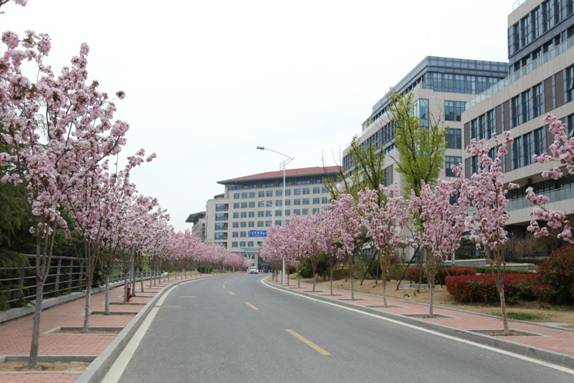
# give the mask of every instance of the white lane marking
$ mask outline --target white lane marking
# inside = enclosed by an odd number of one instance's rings
[[[169,294],[177,287],[184,284],[187,284],[192,281],[181,283],[182,284],[170,287],[158,300],[155,305],[150,311],[147,317],[146,317],[129,342],[106,374],[101,383],[117,383],[121,377],[127,366],[152,323],[159,310],[159,306],[161,306]]]
[[[316,302],[321,303],[343,309],[360,314],[406,327],[444,338],[461,343],[466,344],[497,353],[556,370],[572,375],[574,375],[574,370],[572,369],[519,354],[489,346],[438,332],[389,318],[384,317],[360,310],[325,301],[290,291],[280,289],[265,282],[264,278],[260,280],[263,285],[280,292],[290,294]]]
[[[121,353],[105,376],[101,383],[117,383],[121,377],[130,360],[132,358],[140,343],[158,312],[160,308],[153,307],[148,315],[140,327],[136,332],[126,347]]]

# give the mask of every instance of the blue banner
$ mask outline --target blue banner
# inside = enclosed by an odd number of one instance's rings
[[[266,237],[267,235],[267,231],[265,230],[249,230],[248,235],[250,237]]]

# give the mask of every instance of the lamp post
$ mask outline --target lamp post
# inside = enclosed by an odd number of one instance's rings
[[[280,164],[281,169],[283,178],[282,195],[282,216],[281,221],[283,227],[285,223],[285,205],[286,183],[286,165],[294,159],[294,158],[287,155],[283,153],[261,146],[257,146],[257,150],[264,150],[272,152],[280,155],[285,158]],[[283,255],[282,260],[282,265],[281,284],[284,285],[286,280],[285,277],[286,271],[286,267],[285,258]],[[274,220],[273,223],[274,226]]]

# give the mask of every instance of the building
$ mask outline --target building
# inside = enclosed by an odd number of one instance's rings
[[[508,15],[508,34],[509,76],[484,92],[468,105],[463,115],[465,146],[473,139],[488,139],[504,131],[510,131],[514,140],[504,163],[506,181],[519,184],[521,188],[509,192],[510,227],[515,236],[524,235],[532,207],[524,197],[526,187],[533,186],[536,192],[548,195],[553,202],[548,207],[571,212],[574,205],[574,193],[573,176],[558,181],[546,180],[539,176],[541,172],[550,168],[552,164],[539,164],[533,162],[533,155],[544,152],[553,139],[545,125],[544,118],[550,112],[565,121],[571,135],[574,131],[574,26],[573,0],[526,0]],[[465,155],[465,172],[468,177],[476,170],[477,159]]]
[[[286,169],[285,214],[283,218],[283,171],[266,172],[217,182],[225,187],[224,193],[216,196],[212,199],[208,200],[206,208],[206,239],[208,243],[218,244],[232,251],[243,253],[250,258],[255,257],[269,228],[275,225],[281,225],[284,219],[287,224],[292,216],[306,216],[315,214],[324,206],[330,202],[330,193],[324,183],[326,179],[333,179],[340,170],[339,166]]]
[[[193,223],[192,230],[192,234],[202,242],[206,242],[206,211],[199,212],[190,214],[186,220],[187,223]]]
[[[462,163],[463,142],[461,117],[467,103],[476,97],[476,95],[488,89],[507,76],[508,68],[507,63],[437,57],[430,56],[425,58],[396,85],[392,90],[403,95],[412,93],[414,103],[414,114],[419,117],[424,127],[432,123],[438,123],[447,129],[447,146],[445,154],[445,165],[441,171],[440,178],[452,176],[451,166]],[[362,123],[362,131],[358,141],[363,145],[373,145],[376,149],[385,151],[385,184],[401,183],[400,175],[396,170],[394,164],[398,154],[394,148],[394,127],[389,115],[390,91],[373,106],[371,115]],[[344,152],[343,169],[349,172],[353,167],[353,157],[348,147]]]

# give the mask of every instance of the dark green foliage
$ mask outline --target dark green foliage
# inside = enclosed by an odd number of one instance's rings
[[[551,301],[560,304],[574,304],[574,245],[566,245],[554,251],[548,259],[539,266],[540,281],[543,283],[553,287],[554,291]]]

